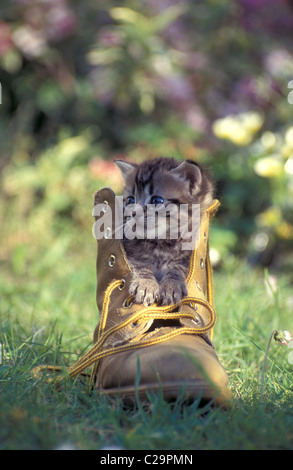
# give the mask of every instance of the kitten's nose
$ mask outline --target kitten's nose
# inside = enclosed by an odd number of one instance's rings
[[[136,211],[132,211],[132,217],[135,217],[136,215]]]

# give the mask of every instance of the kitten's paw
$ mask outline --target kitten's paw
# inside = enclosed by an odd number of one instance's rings
[[[187,296],[187,288],[185,282],[181,281],[177,281],[168,279],[166,279],[161,282],[160,287],[160,305],[169,305],[180,302],[183,298]]]
[[[136,303],[143,303],[146,307],[158,302],[159,298],[159,285],[155,279],[148,279],[140,278],[138,279],[133,279],[130,285],[130,294],[134,295]]]

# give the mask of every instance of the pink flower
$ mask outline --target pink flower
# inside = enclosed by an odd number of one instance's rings
[[[47,17],[48,24],[47,29],[47,36],[49,40],[53,41],[57,41],[67,37],[75,31],[76,25],[76,18],[74,13],[65,5],[55,5],[49,9]]]
[[[122,34],[112,28],[107,27],[102,29],[99,35],[98,39],[99,43],[103,46],[110,47],[114,47],[119,46],[123,44],[123,38]]]
[[[8,24],[4,22],[0,22],[0,57],[2,56],[13,47],[12,34],[11,28]]]
[[[89,168],[91,173],[93,177],[104,180],[106,179],[115,180],[116,182],[116,179],[121,177],[120,172],[114,161],[110,160],[111,161],[103,160],[103,159],[99,157],[94,157],[89,163]]]

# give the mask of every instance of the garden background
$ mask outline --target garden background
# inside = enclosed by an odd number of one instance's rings
[[[117,1],[35,0],[2,0],[0,8],[0,72],[1,94],[0,117],[0,360],[0,448],[51,448],[66,440],[78,448],[98,447],[108,443],[128,448],[143,448],[147,428],[153,426],[153,436],[147,448],[193,448],[191,431],[179,443],[180,424],[172,439],[169,434],[173,420],[162,404],[168,426],[146,415],[138,416],[134,433],[133,420],[118,407],[106,405],[101,397],[94,407],[79,387],[49,401],[45,384],[33,381],[29,372],[32,366],[44,362],[71,364],[89,346],[98,317],[95,301],[95,268],[96,242],[92,235],[93,192],[104,186],[110,186],[119,193],[122,181],[113,161],[117,158],[138,162],[161,155],[195,159],[210,169],[216,182],[221,208],[212,225],[211,253],[215,272],[215,292],[218,317],[216,347],[228,371],[235,396],[247,406],[255,403],[267,341],[273,328],[292,330],[293,204],[293,0],[128,0],[122,3]],[[291,447],[293,442],[292,408],[288,413],[288,401],[292,403],[292,365],[282,348],[272,353],[266,408],[262,407],[263,436],[259,437],[243,409],[234,412],[247,431],[228,434],[223,443],[205,438],[198,415],[190,424],[201,447]],[[285,428],[279,418],[271,428],[267,421],[279,400],[280,406],[273,411],[292,418]],[[88,432],[82,437],[78,416],[87,421]],[[95,428],[94,412],[99,414],[102,428]],[[76,407],[76,417],[72,411],[72,399]]]

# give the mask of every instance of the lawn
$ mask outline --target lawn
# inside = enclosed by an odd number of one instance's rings
[[[79,246],[79,250],[69,249],[50,266],[44,267],[42,256],[30,260],[30,274],[26,274],[27,265],[20,256],[15,258],[13,266],[5,265],[0,278],[0,330],[1,352],[0,377],[0,449],[99,449],[114,446],[128,450],[143,449],[148,450],[293,449],[293,388],[292,377],[293,367],[290,360],[290,349],[274,342],[270,347],[264,379],[263,394],[260,394],[266,348],[273,329],[288,330],[291,325],[292,292],[286,278],[279,277],[275,289],[262,270],[252,270],[245,262],[232,259],[215,271],[214,276],[217,321],[215,329],[215,344],[217,352],[230,377],[230,385],[236,401],[230,411],[208,408],[204,414],[196,403],[182,408],[179,402],[172,406],[164,402],[160,396],[152,396],[149,408],[125,409],[119,401],[112,401],[89,391],[87,385],[78,380],[68,381],[62,390],[57,391],[44,380],[33,378],[30,371],[36,364],[71,364],[90,346],[98,315],[95,303],[95,241],[88,237],[88,241]]]

